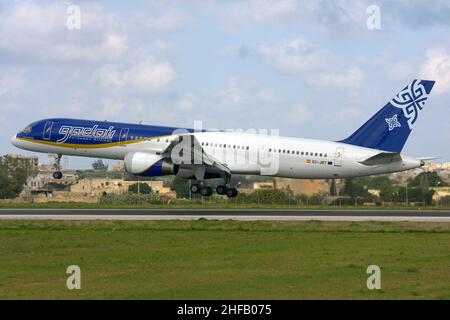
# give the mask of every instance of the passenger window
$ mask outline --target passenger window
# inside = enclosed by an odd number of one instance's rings
[[[287,150],[287,154],[291,153],[289,152],[291,151]]]
[[[324,154],[320,153],[320,157],[324,156],[322,155]]]
[[[316,158],[318,155],[318,153],[315,153]]]
[[[310,155],[309,154],[309,152],[306,152],[306,156]]]
[[[249,150],[249,146],[248,145],[246,149]]]

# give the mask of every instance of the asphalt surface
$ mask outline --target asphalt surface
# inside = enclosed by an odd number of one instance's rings
[[[221,210],[177,209],[171,210],[159,209],[153,210],[143,209],[0,209],[0,220],[5,219],[58,220],[175,220],[196,220],[202,218],[213,220],[231,220],[254,221],[260,220],[281,221],[309,221],[313,220],[332,221],[417,221],[450,222],[450,211],[422,210],[368,210],[364,211],[360,210],[244,210]]]

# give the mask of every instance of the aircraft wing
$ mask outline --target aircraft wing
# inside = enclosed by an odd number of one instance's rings
[[[184,144],[180,150],[190,150],[190,157],[185,157],[190,159],[189,163],[182,164],[188,167],[192,167],[197,179],[202,180],[204,176],[205,171],[211,171],[222,174],[227,176],[231,175],[230,169],[222,162],[212,155],[207,153],[193,134],[188,133],[186,134],[179,135],[160,153],[163,155],[169,157],[173,157],[172,152],[177,145]]]

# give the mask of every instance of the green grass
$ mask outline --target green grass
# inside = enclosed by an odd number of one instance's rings
[[[337,299],[450,299],[450,223],[300,222],[275,222],[195,221],[12,221],[1,220],[0,225],[0,299],[26,298],[75,299],[81,298],[170,299],[309,299],[314,298]],[[380,265],[382,272],[382,290],[369,291],[366,286],[366,267],[372,264]],[[69,291],[66,287],[66,267],[73,264],[80,265],[82,272],[82,289]]]

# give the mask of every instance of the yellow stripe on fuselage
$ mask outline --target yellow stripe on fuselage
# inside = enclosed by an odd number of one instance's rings
[[[75,149],[89,149],[104,148],[108,148],[136,143],[144,141],[148,141],[160,138],[172,136],[170,135],[166,135],[164,136],[156,136],[151,138],[130,140],[117,142],[102,143],[96,144],[83,144],[61,143],[54,142],[52,141],[36,140],[28,138],[15,138],[18,140],[35,143],[58,147],[68,148]]]

